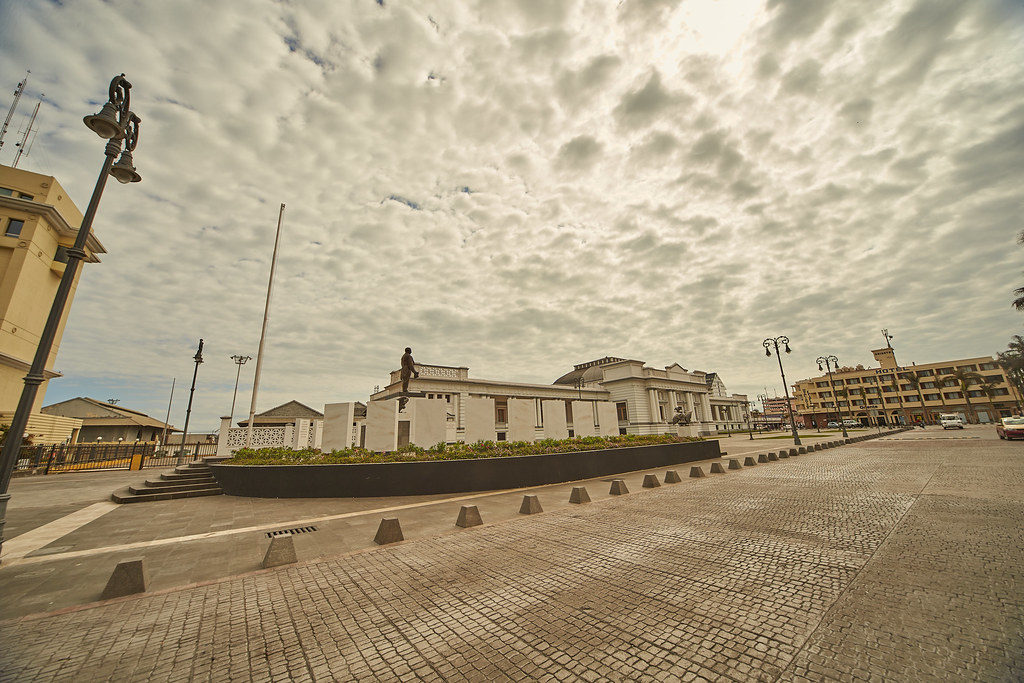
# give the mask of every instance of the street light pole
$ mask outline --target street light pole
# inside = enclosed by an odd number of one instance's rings
[[[848,433],[846,428],[845,421],[841,414],[833,379],[832,368],[833,364],[838,370],[838,360],[836,356],[832,355],[817,357],[818,368],[820,372],[822,369],[821,365],[824,361],[826,365],[828,375],[834,404],[839,414],[839,420],[844,438],[848,438]]]
[[[74,245],[66,251],[67,261],[28,373],[24,378],[24,387],[0,453],[0,549],[2,545],[3,526],[5,522],[9,483],[20,452],[20,447],[38,390],[45,378],[44,372],[80,263],[88,255],[85,249],[108,175],[112,175],[121,183],[139,182],[141,178],[133,165],[131,153],[138,143],[140,119],[130,109],[130,84],[122,74],[111,79],[108,99],[99,114],[83,117],[85,125],[108,141],[105,147],[105,158],[86,212],[79,227]],[[122,157],[115,163],[115,159],[120,152]]]
[[[233,417],[234,413],[241,368],[247,361],[251,359],[251,356],[234,355],[230,357],[238,366],[236,374],[236,381],[234,389],[229,425],[233,422]]]
[[[172,384],[164,426],[162,432],[161,445],[164,449],[168,445],[166,439],[170,413],[173,400],[173,396],[176,380],[176,378],[172,378]]]
[[[195,367],[189,397],[183,431],[180,454],[187,455],[187,438],[190,418],[199,364],[203,363],[202,352],[204,340],[200,338],[197,352],[194,357]]]
[[[779,345],[783,344],[785,353],[791,353],[788,337],[783,335],[775,338],[768,338],[763,341],[763,345],[765,349],[766,356],[771,357],[771,347],[774,346],[775,354],[777,358],[783,385],[794,442],[798,447],[801,443],[794,418],[789,396],[788,389],[781,360]]]
[[[753,432],[753,428],[751,420],[751,406],[755,403],[748,401],[745,406],[746,419],[748,427],[749,439],[754,441]]]

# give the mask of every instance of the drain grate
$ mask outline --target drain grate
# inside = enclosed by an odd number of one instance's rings
[[[289,529],[272,531],[265,534],[269,538],[274,538],[272,537],[288,534],[293,534],[291,535],[313,532],[319,530],[314,526],[308,526],[304,527],[301,527]]]

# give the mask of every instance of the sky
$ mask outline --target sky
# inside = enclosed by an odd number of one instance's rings
[[[788,335],[793,353],[783,357],[788,382],[817,375],[816,356],[833,353],[844,364],[870,363],[887,327],[901,364],[993,355],[1022,327],[1010,293],[1021,284],[1024,252],[1015,242],[1024,200],[1024,3],[1005,0],[836,1],[808,0],[505,0],[400,2],[396,0],[177,0],[173,2],[0,0],[0,76],[8,108],[17,82],[32,71],[11,131],[22,127],[40,93],[45,93],[33,149],[18,167],[55,176],[84,210],[103,159],[103,143],[80,122],[103,105],[110,77],[123,72],[132,83],[132,108],[143,121],[135,160],[143,182],[107,185],[93,229],[109,253],[83,270],[46,404],[84,394],[164,417],[173,377],[177,380],[170,422],[182,427],[197,341],[205,340],[189,430],[214,430],[231,406],[238,354],[256,357],[279,206],[286,203],[257,411],[294,399],[320,410],[325,402],[363,400],[395,370],[406,345],[420,363],[468,366],[472,377],[550,383],[578,363],[610,355],[719,373],[732,393],[782,393],[777,361],[764,355],[764,338]],[[255,360],[243,366],[235,420],[248,411]],[[0,164],[13,163],[14,142],[0,150]]]

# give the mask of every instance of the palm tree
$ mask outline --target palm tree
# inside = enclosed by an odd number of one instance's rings
[[[836,399],[834,402],[837,413],[837,421],[841,423],[843,421],[844,417],[842,410],[838,402],[838,398],[840,397],[849,402],[849,390],[845,389],[839,389],[835,391]],[[852,415],[852,406],[851,408],[851,417]]]
[[[922,419],[926,424],[929,422],[928,417],[928,413],[926,408],[921,385],[922,383],[922,376],[916,371],[908,371],[905,376],[908,383],[917,393],[921,404],[922,414]]]
[[[866,415],[870,415],[868,408],[868,402],[866,393],[862,387],[858,387],[854,389],[853,388],[853,392],[860,397],[864,405],[864,411]]]
[[[967,405],[967,412],[968,422],[970,422],[970,418],[973,411],[968,393],[968,386],[972,383],[977,384],[984,381],[983,377],[978,373],[961,368],[957,368],[954,372],[944,377],[943,381],[955,381],[959,387]],[[977,418],[975,415],[975,423],[977,423]]]
[[[1012,306],[1019,311],[1024,311],[1024,287],[1021,287],[1014,290],[1013,293],[1016,297],[1012,302]],[[1017,235],[1017,241],[1019,245],[1024,246],[1024,229]]]
[[[995,380],[984,380],[979,384],[978,389],[980,391],[986,396],[992,408],[993,417],[995,422],[999,422],[1000,418],[999,412],[995,405],[995,392],[999,382]]]

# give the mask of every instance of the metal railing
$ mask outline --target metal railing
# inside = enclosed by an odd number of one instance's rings
[[[179,445],[158,446],[152,443],[130,443],[112,444],[89,443],[85,444],[66,444],[21,446],[15,470],[47,474],[86,470],[113,469],[131,469],[133,461],[143,468],[150,467],[169,467],[216,454],[217,445],[208,443],[188,444],[183,448]]]

